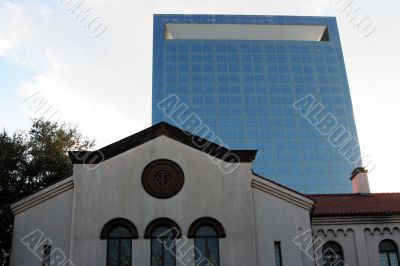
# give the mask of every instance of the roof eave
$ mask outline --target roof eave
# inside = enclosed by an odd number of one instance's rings
[[[113,143],[98,150],[94,151],[69,151],[68,154],[70,159],[73,164],[98,164],[115,156],[138,146],[163,135],[184,144],[227,162],[231,163],[248,162],[253,162],[257,154],[257,150],[231,150],[205,139],[164,122],[159,123],[130,136]]]

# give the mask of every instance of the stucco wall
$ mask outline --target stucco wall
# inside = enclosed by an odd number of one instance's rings
[[[283,264],[288,266],[313,265],[312,261],[293,241],[298,235],[303,234],[304,239],[310,238],[311,234],[310,218],[308,210],[302,208],[286,201],[259,190],[253,187],[254,212],[258,260],[258,265],[275,265],[274,241],[281,241],[282,260]],[[309,231],[308,235],[303,233]]]
[[[68,257],[69,253],[71,218],[72,209],[73,189],[70,189],[49,199],[19,213],[15,215],[12,245],[11,266],[42,266],[41,255],[44,243],[51,243],[53,252],[58,247],[57,255],[63,253]],[[22,242],[31,243],[29,247],[36,252],[32,251],[20,241],[27,235],[31,235]],[[46,242],[42,242],[47,238]]]
[[[209,216],[215,218],[224,226],[227,237],[220,240],[220,249],[221,265],[256,265],[255,242],[253,230],[251,185],[251,163],[243,163],[233,174],[226,175],[210,160],[206,154],[163,136],[155,139],[110,159],[104,162],[100,167],[93,171],[88,171],[83,165],[74,165],[75,196],[75,205],[73,217],[72,260],[79,265],[106,265],[106,241],[99,238],[101,229],[106,222],[117,217],[127,218],[135,224],[139,232],[139,240],[133,240],[133,263],[137,265],[150,265],[150,240],[143,239],[143,233],[148,223],[159,217],[168,217],[178,223],[186,236],[190,224],[198,218],[204,216]],[[166,158],[174,161],[181,166],[185,175],[185,183],[181,191],[173,197],[168,199],[156,199],[146,193],[141,185],[141,175],[145,166],[152,161],[161,158]]]
[[[322,260],[322,247],[326,242],[333,241],[339,243],[341,247],[343,252],[344,260],[348,265],[369,265],[367,264],[361,264],[357,255],[356,234],[355,230],[350,228],[345,230],[341,229],[334,231],[330,228],[327,232],[320,230],[320,227],[314,227],[313,229],[318,232],[315,237],[315,241],[316,259],[319,265],[323,265]],[[362,263],[366,263],[365,258],[361,258]],[[360,247],[357,249],[360,250]]]
[[[367,248],[368,258],[370,265],[379,265],[379,246],[380,242],[386,239],[389,239],[395,242],[398,248],[400,247],[400,224],[395,225],[395,226],[387,224],[383,224],[383,225],[378,227],[372,228],[364,229],[364,234]]]
[[[321,244],[316,244],[315,248],[316,252],[316,257],[319,258],[318,265],[322,265],[322,244],[331,241],[336,241],[342,248],[346,265],[351,266],[365,265],[366,266],[373,266],[380,265],[379,258],[379,243],[385,239],[390,239],[396,242],[397,246],[400,247],[400,242],[399,217],[364,217],[366,218],[354,217],[352,222],[350,216],[343,219],[336,217],[326,218],[321,220],[313,219],[313,229],[315,233],[315,242]]]

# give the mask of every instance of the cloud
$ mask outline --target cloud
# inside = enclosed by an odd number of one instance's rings
[[[54,108],[58,110],[61,119],[77,124],[89,136],[97,137],[102,145],[115,140],[149,125],[151,105],[151,45],[147,45],[146,54],[142,48],[137,49],[136,38],[140,32],[127,29],[127,25],[110,22],[116,30],[98,38],[94,38],[90,34],[63,5],[56,6],[34,3],[18,3],[4,2],[1,8],[1,18],[8,23],[1,23],[6,26],[0,30],[0,55],[7,58],[15,63],[30,67],[37,73],[36,77],[29,82],[23,83],[19,89],[23,100],[36,91]],[[147,42],[151,44],[151,29],[148,35]],[[41,112],[30,114],[36,117]]]
[[[184,5],[181,1],[152,1],[140,3],[129,1],[121,1],[117,4],[107,1],[84,1],[84,6],[92,8],[107,26],[107,30],[97,38],[93,38],[76,12],[68,11],[73,1],[60,0],[55,2],[37,1],[8,1],[1,3],[0,19],[5,27],[0,28],[0,54],[19,64],[29,67],[37,72],[37,76],[29,82],[23,84],[19,89],[22,100],[33,90],[39,91],[60,113],[61,117],[79,125],[85,133],[98,138],[101,144],[113,141],[150,125],[152,64],[152,13],[194,13],[207,13],[270,14],[291,10],[292,14],[310,14],[322,8],[314,0],[312,5],[294,4],[290,1],[281,2],[263,1],[186,1]],[[298,11],[301,6],[304,12]]]
[[[388,149],[377,148],[384,138],[378,127],[385,127],[382,121],[396,121],[399,111],[395,99],[399,94],[396,78],[397,64],[399,60],[399,38],[394,38],[393,32],[383,25],[389,25],[396,15],[398,3],[390,0],[385,6],[388,12],[384,14],[377,13],[378,7],[367,9],[368,5],[379,5],[376,3],[358,2],[365,11],[376,19],[379,28],[372,38],[364,39],[356,33],[352,27],[335,9],[329,1],[311,0],[292,1],[252,0],[248,1],[208,0],[201,1],[187,0],[152,0],[143,2],[122,0],[117,3],[110,1],[85,1],[85,5],[93,9],[107,25],[107,29],[99,38],[94,38],[84,24],[62,4],[68,0],[46,1],[42,0],[0,1],[0,56],[14,63],[30,69],[36,73],[33,79],[22,84],[18,89],[20,100],[14,104],[19,107],[9,113],[21,108],[26,110],[26,116],[32,117],[36,115],[23,100],[37,92],[57,111],[61,120],[77,124],[84,134],[97,139],[99,146],[103,146],[140,130],[150,125],[151,119],[152,51],[152,13],[186,13],[296,15],[324,15],[337,16],[339,24],[355,109],[357,124],[363,150],[379,159],[380,164],[374,174],[379,176],[380,190],[393,190],[394,179],[381,179],[381,176],[390,176],[390,167],[396,163],[397,156]],[[400,150],[396,137],[400,131],[396,123],[391,123],[391,141],[386,141],[386,145],[392,145],[393,150]],[[366,118],[364,111],[369,112],[374,110],[383,114]],[[382,108],[388,101],[394,106],[386,109]],[[14,120],[8,114],[5,119]],[[399,191],[399,183],[394,187]],[[383,68],[390,63],[391,67]],[[380,98],[382,102],[374,102]],[[385,49],[379,49],[383,44]]]

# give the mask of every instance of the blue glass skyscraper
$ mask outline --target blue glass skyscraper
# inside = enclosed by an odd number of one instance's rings
[[[338,193],[351,192],[352,188],[349,175],[357,165],[345,155],[351,151],[353,157],[360,157],[352,105],[339,36],[335,18],[327,17],[204,15],[154,15],[154,23],[152,124],[162,121],[181,126],[177,121],[168,117],[157,107],[157,103],[174,94],[207,124],[230,149],[255,149],[259,151],[253,168],[255,172],[305,193]],[[321,121],[320,108],[324,114],[329,113],[353,141],[348,148],[336,146],[318,126]],[[314,105],[319,105],[313,112],[308,113],[295,108],[294,103],[305,97],[310,97],[315,100]]]

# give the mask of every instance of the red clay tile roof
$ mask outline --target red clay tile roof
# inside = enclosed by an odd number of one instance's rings
[[[305,195],[310,199],[314,200],[315,204],[313,209],[312,216],[339,216],[362,215],[387,215],[400,214],[400,193],[372,193],[370,194],[345,194]]]

